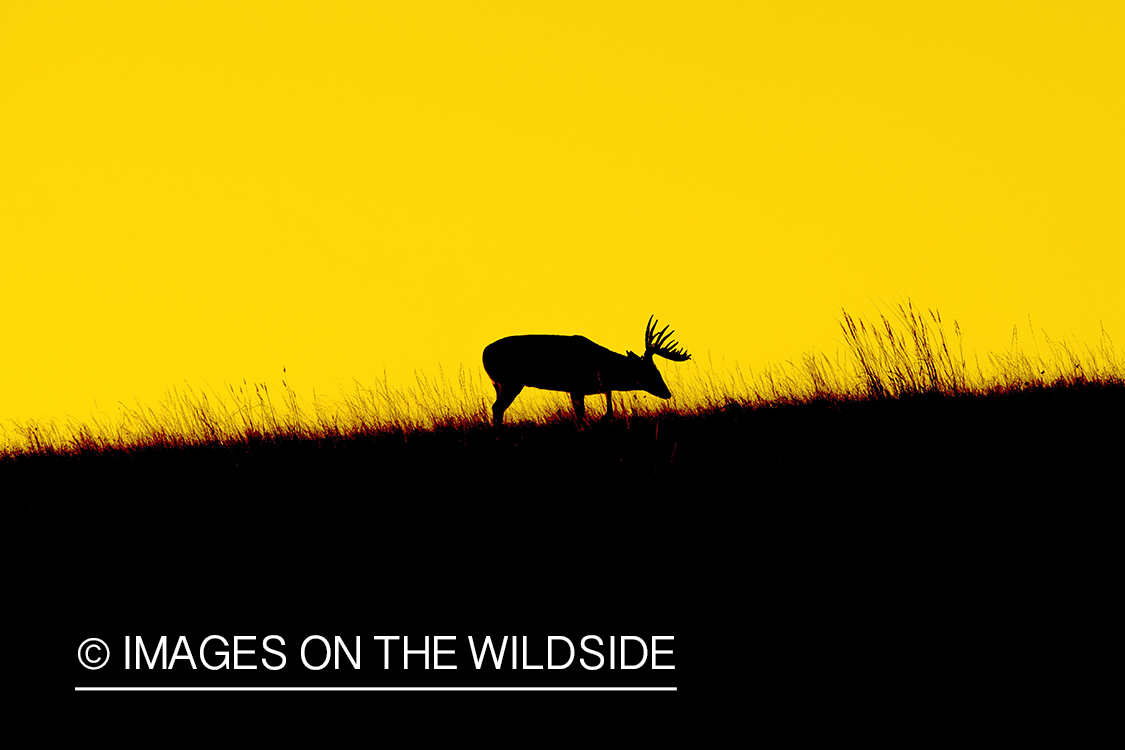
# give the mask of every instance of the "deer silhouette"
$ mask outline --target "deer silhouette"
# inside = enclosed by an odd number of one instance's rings
[[[671,394],[653,360],[654,355],[674,361],[687,361],[691,355],[677,347],[678,342],[669,340],[674,333],[666,326],[657,332],[657,323],[651,315],[645,332],[645,354],[639,357],[631,351],[621,355],[597,344],[583,336],[541,335],[510,336],[496,341],[484,348],[483,364],[497,392],[497,400],[493,407],[493,425],[502,426],[504,413],[524,387],[568,392],[571,396],[576,418],[581,423],[585,419],[584,396],[605,393],[607,406],[605,420],[612,419],[612,391],[643,390],[666,400]]]

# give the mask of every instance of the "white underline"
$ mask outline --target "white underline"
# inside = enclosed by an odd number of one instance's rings
[[[679,689],[675,687],[76,687],[75,692],[131,692],[142,691],[165,692],[281,692],[304,691],[342,692],[511,692],[515,691],[530,692],[674,692]]]

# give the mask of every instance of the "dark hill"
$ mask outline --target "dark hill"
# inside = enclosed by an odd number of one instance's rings
[[[783,582],[871,565],[886,573],[913,570],[922,552],[959,563],[980,553],[982,537],[996,549],[1027,533],[1073,534],[1084,517],[1097,530],[1107,503],[1120,494],[1125,386],[1071,384],[988,395],[920,396],[888,400],[825,400],[751,407],[734,404],[707,414],[624,419],[580,430],[572,423],[518,424],[496,431],[487,426],[321,440],[265,439],[230,445],[25,455],[2,459],[0,475],[6,501],[50,544],[22,562],[34,568],[58,553],[73,564],[63,590],[105,617],[217,612],[256,613],[273,608],[310,613],[355,607],[415,618],[456,611],[470,617],[566,615],[643,618],[646,613],[672,625],[695,606],[721,612]]]

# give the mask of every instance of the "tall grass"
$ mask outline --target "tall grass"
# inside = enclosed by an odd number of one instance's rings
[[[172,448],[206,444],[226,445],[268,440],[339,438],[394,431],[405,432],[443,428],[463,428],[484,422],[487,404],[480,376],[474,378],[462,367],[455,382],[451,382],[441,370],[436,378],[416,372],[416,386],[403,389],[392,388],[385,378],[368,387],[356,381],[352,390],[333,400],[313,392],[311,401],[305,401],[282,379],[280,393],[273,392],[265,382],[228,385],[224,391],[198,391],[189,385],[171,388],[155,406],[119,404],[118,418],[89,421],[10,423],[0,429],[0,456],[23,453],[123,450],[156,447]]]
[[[1063,387],[1088,383],[1121,386],[1125,381],[1125,362],[1103,328],[1097,346],[1081,346],[1052,338],[1043,331],[1044,347],[1040,347],[1034,329],[1030,329],[1036,352],[1033,357],[1019,347],[1018,328],[1014,328],[1011,347],[1007,352],[989,354],[987,370],[977,359],[971,367],[965,358],[961,328],[955,320],[951,337],[939,312],[930,309],[923,313],[908,302],[896,306],[891,318],[883,314],[876,324],[856,319],[844,312],[841,325],[853,362],[854,374],[859,384],[858,395],[879,399],[925,394],[952,396],[963,394],[983,395],[1047,387]]]
[[[955,347],[952,351],[940,313],[936,311],[919,312],[909,303],[898,305],[894,321],[883,314],[875,325],[855,319],[845,311],[841,325],[846,342],[855,361],[856,375],[860,378],[865,394],[873,398],[897,397],[922,393],[953,395],[970,390],[967,364],[964,358],[962,336],[959,325],[954,321]]]
[[[1125,359],[1104,330],[1096,346],[1084,346],[1032,333],[1033,355],[1020,348],[1016,330],[1009,351],[987,355],[986,363],[966,361],[960,324],[948,325],[937,310],[920,310],[909,301],[870,321],[843,312],[840,325],[846,350],[833,357],[818,352],[757,372],[718,368],[708,358],[665,369],[665,377],[675,397],[666,401],[638,392],[614,393],[614,412],[625,421],[671,414],[687,416],[711,413],[734,406],[748,408],[826,401],[897,399],[925,394],[938,396],[987,395],[1051,387],[1064,388],[1086,384],[1125,386]],[[33,453],[70,453],[211,444],[227,445],[260,441],[345,438],[389,432],[488,429],[495,392],[481,369],[461,367],[453,380],[440,369],[435,377],[416,371],[414,386],[395,389],[386,378],[369,386],[358,382],[335,399],[313,392],[311,401],[303,399],[282,379],[280,392],[272,392],[265,383],[229,385],[222,391],[199,391],[187,385],[170,389],[156,405],[120,404],[117,418],[15,423],[0,426],[0,458]],[[573,418],[568,395],[527,389],[507,412],[507,421],[545,423]],[[587,416],[596,419],[604,409],[604,398],[588,398]]]

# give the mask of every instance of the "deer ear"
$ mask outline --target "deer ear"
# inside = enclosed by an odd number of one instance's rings
[[[627,350],[627,357],[631,359],[641,359],[634,352]]]

